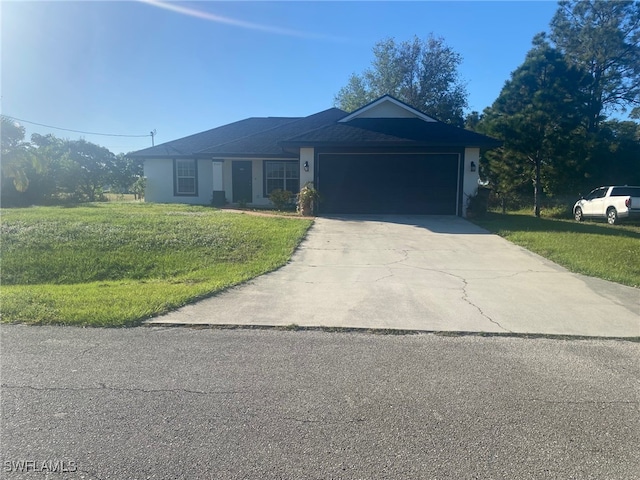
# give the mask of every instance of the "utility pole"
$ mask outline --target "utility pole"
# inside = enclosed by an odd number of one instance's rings
[[[156,134],[156,129],[153,129],[150,133],[150,134],[152,141],[152,146],[155,146],[154,138]]]

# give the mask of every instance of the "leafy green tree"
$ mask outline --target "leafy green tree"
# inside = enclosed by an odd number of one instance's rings
[[[559,2],[559,8],[552,19],[550,38],[570,63],[587,72],[588,80],[584,87],[587,97],[587,126],[590,131],[596,131],[605,114],[617,110],[633,109],[633,116],[640,116],[640,2],[624,0],[572,0]]]
[[[36,148],[35,152],[43,168],[42,175],[38,176],[34,181],[38,183],[39,198],[34,202],[39,204],[53,202],[60,199],[61,196],[74,196],[73,173],[68,173],[72,164],[69,158],[69,140],[60,139],[52,134],[42,135],[36,133],[31,136],[31,142]]]
[[[592,158],[591,167],[588,173],[589,184],[585,185],[585,189],[607,184],[630,185],[640,185],[640,124],[630,121],[611,120],[602,122],[596,136],[590,153]]]
[[[145,192],[146,186],[146,177],[142,176],[139,176],[132,185],[131,190],[134,195],[134,199],[138,200],[139,199],[144,199]]]
[[[24,141],[25,129],[7,118],[2,116],[2,202],[7,205],[46,204],[66,199],[85,201],[95,201],[101,199],[104,187],[111,186],[122,193],[133,190],[134,185],[138,180],[138,191],[142,184],[139,180],[143,174],[141,163],[122,154],[117,156],[104,147],[94,144],[83,139],[78,140],[60,139],[51,134],[46,135],[32,134],[30,143]]]
[[[106,148],[81,139],[77,140],[68,141],[69,151],[68,159],[70,160],[68,167],[68,173],[72,176],[68,178],[75,187],[75,193],[81,198],[90,201],[95,201],[101,199],[103,193],[104,187],[108,185],[112,179],[112,174],[115,168],[115,155]]]
[[[26,132],[25,128],[8,117],[1,116],[0,135],[1,139],[0,154],[2,160],[0,173],[2,178],[3,190],[11,185],[18,192],[26,192],[29,187],[33,174],[39,170],[39,165],[30,143],[24,140]]]
[[[133,185],[143,174],[143,166],[140,160],[128,157],[127,154],[122,153],[115,156],[111,173],[110,185],[115,193],[128,193],[133,191]]]
[[[46,168],[46,172],[55,184],[55,195],[61,194],[78,200],[95,201],[101,198],[104,187],[110,185],[117,167],[115,155],[105,148],[82,139],[78,140],[60,139],[51,134],[45,136],[34,134],[32,138],[32,143],[37,146],[37,154]]]
[[[530,182],[533,186],[534,196],[534,215],[539,216],[542,190],[552,191],[561,188],[561,180],[568,180],[571,176],[563,174],[570,171],[574,177],[581,169],[580,160],[584,154],[581,150],[584,137],[584,129],[581,125],[584,117],[584,100],[580,94],[584,75],[578,68],[569,66],[561,53],[551,47],[540,34],[534,40],[534,45],[527,55],[524,63],[513,72],[493,105],[485,110],[480,127],[483,131],[503,140],[503,147],[486,154],[488,177],[498,192],[506,195]]]
[[[361,74],[352,74],[346,86],[341,89],[335,97],[335,105],[343,110],[352,111],[385,94],[389,94],[420,110],[448,123],[460,126],[464,124],[463,112],[467,105],[467,95],[466,87],[459,78],[458,67],[462,60],[461,56],[445,44],[445,39],[431,35],[424,41],[415,36],[412,40],[398,43],[391,37],[377,43],[373,49],[374,58],[371,66]]]
[[[471,111],[465,118],[464,125],[466,129],[473,131],[477,131],[480,123],[482,119],[482,114],[477,111]]]

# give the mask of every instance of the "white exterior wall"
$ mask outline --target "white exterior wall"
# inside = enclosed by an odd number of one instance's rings
[[[462,215],[466,218],[466,211],[468,199],[477,193],[479,177],[479,172],[480,148],[466,148],[464,156],[463,195]],[[471,172],[471,162],[475,162],[476,172]]]
[[[198,196],[174,196],[174,174],[173,159],[146,159],[144,162],[144,175],[146,178],[145,201],[156,203],[179,203],[203,205],[208,205],[211,203],[213,188],[213,178],[212,161],[205,159],[199,159],[197,165]]]
[[[252,160],[252,172],[253,178],[252,182],[253,204],[255,205],[264,206],[271,205],[270,199],[264,196],[263,187],[263,167],[264,163],[262,159],[258,160]]]
[[[222,164],[223,184],[223,189],[221,189],[225,191],[225,198],[227,203],[232,203],[232,165],[230,159],[225,159]]]
[[[165,203],[172,202],[171,197],[173,193],[173,161],[170,159],[145,159],[143,164],[144,176],[146,177],[145,198],[145,202],[160,203]]]
[[[315,182],[314,173],[314,156],[315,158],[314,148],[300,148],[300,160],[299,164],[300,168],[300,189],[308,182]],[[307,173],[304,169],[305,160],[309,165],[309,170]]]
[[[224,191],[223,168],[223,162],[216,161],[212,163],[212,167],[213,179],[212,178],[213,186],[213,191]]]

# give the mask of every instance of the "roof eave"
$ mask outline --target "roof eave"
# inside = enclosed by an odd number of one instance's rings
[[[129,158],[152,159],[165,159],[186,158],[194,158],[194,155],[190,154],[146,154],[132,153],[125,155]]]
[[[281,142],[282,148],[296,148],[335,147],[417,147],[453,147],[476,148],[495,148],[501,146],[503,142],[411,142],[350,142],[328,141],[318,141],[314,142],[306,141],[297,141],[295,142]]]
[[[281,158],[297,158],[297,154],[293,152],[271,153],[228,153],[224,152],[206,153],[198,152],[200,153],[188,154],[176,154],[172,155],[164,154],[160,155],[154,154],[149,154],[145,155],[135,154],[127,155],[131,158],[137,158],[145,160],[152,159],[175,159],[180,158],[197,159],[232,158],[254,158],[258,159]]]
[[[297,158],[297,155],[294,153],[283,152],[279,153],[258,153],[254,152],[250,153],[240,153],[236,152],[232,153],[228,152],[215,152],[207,153],[201,152],[193,157],[200,158],[254,158],[258,159],[279,158]]]

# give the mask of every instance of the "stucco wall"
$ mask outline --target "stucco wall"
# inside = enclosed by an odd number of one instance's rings
[[[253,179],[252,184],[253,204],[258,205],[272,205],[268,198],[265,198],[264,194],[263,177],[263,167],[264,163],[263,160],[252,160],[252,171]]]
[[[415,114],[402,107],[389,102],[385,102],[372,107],[358,114],[357,118],[416,118]]]
[[[174,196],[174,182],[173,159],[146,159],[144,162],[144,174],[146,178],[145,201],[156,203],[180,203],[206,205],[211,203],[213,188],[213,178],[212,161],[205,159],[199,159],[197,167],[198,171],[198,196]]]
[[[300,188],[302,188],[306,183],[310,182],[314,182],[314,148],[300,148]],[[304,169],[305,160],[309,165],[309,170],[307,173]]]
[[[479,173],[479,168],[480,152],[479,148],[466,148],[464,158],[463,204],[462,207],[463,216],[466,216],[466,210],[468,199],[471,196],[475,195],[478,189]],[[471,172],[471,162],[475,163],[476,170],[475,172]]]
[[[144,162],[144,174],[147,179],[147,185],[145,193],[145,201],[159,203],[180,203],[210,205],[213,190],[224,190],[227,203],[232,203],[233,195],[232,170],[232,163],[234,159],[225,159],[221,162],[213,162],[209,159],[198,159],[198,196],[174,196],[174,176],[172,159],[151,159]],[[463,196],[462,212],[465,216],[468,198],[476,193],[478,188],[480,148],[466,148],[464,155]],[[263,159],[252,159],[252,204],[266,206],[271,205],[269,199],[263,195]],[[300,148],[300,186],[314,181],[315,154],[313,148]],[[303,166],[305,161],[309,162],[309,171],[305,172]],[[471,162],[475,163],[476,171],[471,173]]]

